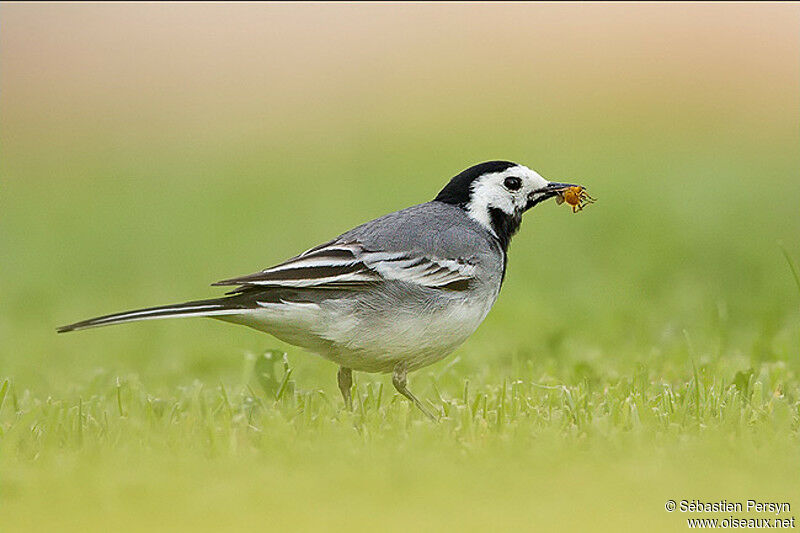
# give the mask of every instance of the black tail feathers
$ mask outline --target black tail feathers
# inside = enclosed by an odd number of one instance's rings
[[[78,322],[57,328],[57,332],[62,333],[77,330],[142,320],[196,316],[216,316],[237,314],[242,312],[245,307],[234,298],[216,298],[218,299],[200,300],[183,303],[135,310],[102,316]]]

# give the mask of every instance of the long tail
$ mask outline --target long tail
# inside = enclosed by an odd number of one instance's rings
[[[135,310],[102,316],[78,322],[58,328],[56,332],[61,333],[77,330],[142,320],[179,317],[200,316],[215,316],[241,314],[247,307],[236,297],[221,298],[193,301],[183,303]]]

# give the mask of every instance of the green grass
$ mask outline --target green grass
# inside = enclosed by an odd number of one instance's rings
[[[667,498],[790,498],[795,495],[797,474],[798,378],[784,363],[765,363],[727,379],[719,362],[703,364],[681,374],[679,365],[666,365],[655,371],[642,366],[623,377],[600,376],[564,386],[551,376],[538,384],[521,373],[518,380],[466,380],[450,367],[417,381],[430,383],[431,398],[446,416],[434,425],[380,383],[359,383],[355,412],[346,412],[332,392],[301,387],[272,361],[262,355],[246,358],[239,383],[227,386],[196,381],[162,396],[152,394],[137,378],[100,375],[69,398],[54,399],[11,390],[0,413],[3,430],[3,500],[7,526],[69,529],[99,528],[113,522],[115,529],[139,529],[272,527],[366,529],[482,529],[503,526],[586,527],[586,513],[596,515],[612,528],[631,528],[643,521],[668,531],[683,523],[661,509]],[[671,381],[661,375],[677,373]]]
[[[729,59],[724,44],[708,48],[716,68],[702,68],[703,54],[661,64],[632,55],[627,63],[614,56],[635,46],[601,47],[596,70],[554,58],[528,69],[529,52],[484,54],[495,74],[522,73],[507,85],[483,75],[474,92],[461,78],[481,67],[484,55],[456,54],[443,40],[421,76],[412,62],[402,79],[363,57],[365,78],[332,78],[330,91],[299,79],[296,96],[250,94],[247,83],[283,86],[291,76],[231,85],[169,100],[171,87],[196,71],[151,70],[142,62],[141,94],[98,83],[87,105],[79,84],[51,89],[44,78],[3,75],[4,115],[0,218],[0,523],[2,531],[340,530],[345,531],[628,530],[683,531],[689,514],[664,510],[667,499],[787,501],[800,509],[800,214],[795,91],[784,76],[740,76],[739,57]],[[152,321],[57,336],[55,327],[102,313],[218,295],[209,283],[269,266],[375,216],[432,198],[449,177],[472,163],[497,157],[527,163],[550,179],[584,184],[598,201],[577,215],[550,202],[531,211],[511,247],[507,278],[497,304],[479,330],[449,358],[409,376],[410,388],[444,416],[432,424],[393,391],[388,377],[356,373],[355,411],[343,410],[332,364],[260,333],[211,320]],[[97,77],[116,64],[90,61],[75,70]],[[8,62],[14,69],[38,64],[38,43],[24,62]],[[35,30],[40,19],[32,16],[17,34]]]

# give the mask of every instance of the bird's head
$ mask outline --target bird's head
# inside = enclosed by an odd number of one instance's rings
[[[454,177],[450,181],[438,194],[435,200],[461,207],[470,216],[493,234],[505,249],[520,226],[523,213],[544,200],[557,196],[562,191],[574,185],[550,182],[526,166],[506,161],[489,161],[470,167]]]

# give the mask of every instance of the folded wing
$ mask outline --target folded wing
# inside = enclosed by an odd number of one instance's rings
[[[475,273],[475,266],[466,258],[449,259],[432,257],[413,252],[392,252],[367,250],[358,241],[344,242],[335,240],[309,250],[280,264],[250,275],[220,281],[213,285],[239,285],[233,292],[241,292],[256,287],[311,288],[321,289],[328,288],[356,288],[387,281],[401,281],[438,289],[459,291],[467,288]]]

